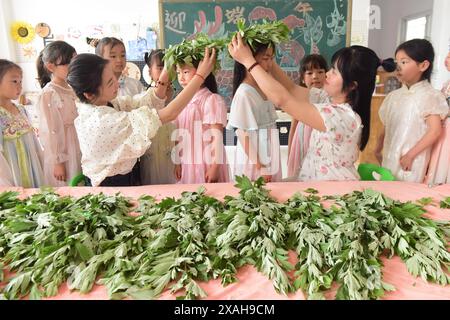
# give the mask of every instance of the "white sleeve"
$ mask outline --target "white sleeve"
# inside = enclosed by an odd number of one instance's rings
[[[89,112],[85,113],[80,112],[79,117],[75,120],[75,124],[80,144],[82,150],[83,158],[98,162],[103,165],[112,165],[127,159],[135,159],[143,155],[150,146],[151,140],[156,134],[161,124],[157,111],[144,106],[129,112],[117,111],[109,107],[103,107],[96,107]]]
[[[243,91],[238,90],[233,98],[231,105],[227,128],[231,129],[233,128],[237,128],[245,130],[258,130],[258,124],[254,115],[253,110],[253,106],[255,106],[255,101],[252,97],[251,93],[247,91]]]
[[[426,103],[420,107],[422,108],[421,113],[422,118],[426,118],[430,115],[438,115],[443,121],[449,114],[449,107],[446,101],[445,97],[441,92],[437,90],[433,90],[427,99]]]

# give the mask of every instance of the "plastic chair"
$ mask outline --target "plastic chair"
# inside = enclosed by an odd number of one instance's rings
[[[366,181],[375,181],[379,180],[375,178],[373,174],[376,173],[380,175],[380,177],[379,181],[395,181],[395,177],[389,169],[381,167],[377,165],[368,163],[363,163],[358,166],[358,172],[361,178],[361,180]]]
[[[74,187],[78,186],[80,183],[85,181],[85,176],[81,173],[72,178],[69,182],[69,186]]]

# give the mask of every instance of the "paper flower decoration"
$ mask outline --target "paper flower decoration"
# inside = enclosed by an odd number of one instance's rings
[[[12,24],[11,29],[11,34],[14,40],[22,44],[27,44],[31,42],[34,39],[35,35],[35,31],[33,27],[33,26],[28,23],[24,22],[16,22]]]

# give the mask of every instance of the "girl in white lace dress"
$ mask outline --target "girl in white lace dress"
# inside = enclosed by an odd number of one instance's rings
[[[379,159],[381,150],[383,150],[382,166],[391,170],[397,180],[422,183],[426,173],[430,158],[432,146],[439,139],[442,128],[442,120],[446,118],[448,113],[448,107],[444,97],[440,91],[433,88],[430,83],[434,57],[434,51],[430,42],[423,39],[413,39],[402,44],[396,49],[397,71],[397,76],[403,84],[401,88],[390,93],[385,99],[379,111],[380,118],[385,128],[379,139],[376,151]]]
[[[81,172],[81,153],[76,132],[74,125],[74,121],[78,114],[75,102],[76,98],[75,94],[67,83],[67,76],[69,63],[76,54],[75,48],[63,41],[55,41],[46,46],[40,54],[37,63],[38,78],[40,85],[43,89],[39,96],[36,107],[39,120],[39,138],[44,150],[43,165],[44,173],[47,184],[54,187],[66,186],[70,180]]]

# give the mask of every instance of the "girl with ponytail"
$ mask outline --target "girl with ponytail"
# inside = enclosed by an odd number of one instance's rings
[[[48,185],[55,187],[67,185],[67,182],[76,175],[81,172],[81,154],[78,139],[74,125],[74,121],[78,114],[75,103],[76,95],[67,83],[68,66],[72,59],[76,54],[75,48],[63,41],[56,41],[47,45],[41,52],[37,61],[38,80],[42,89],[43,89],[38,99],[37,107],[39,122],[39,134],[41,143],[44,149],[43,168],[46,181]]]

